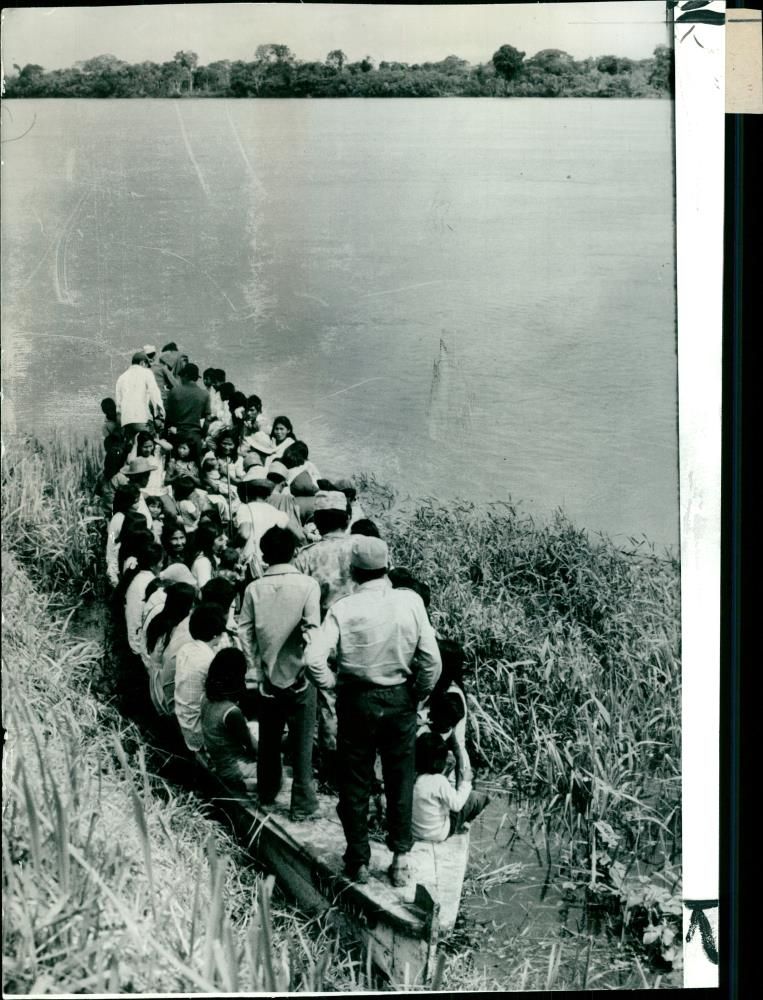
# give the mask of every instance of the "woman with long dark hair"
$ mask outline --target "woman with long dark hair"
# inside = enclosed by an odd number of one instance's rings
[[[112,508],[113,513],[108,525],[106,549],[106,568],[108,581],[115,589],[119,583],[119,558],[121,534],[127,513],[136,509],[136,505],[140,498],[140,489],[132,483],[118,487],[114,492]]]
[[[190,567],[200,589],[213,577],[219,565],[219,555],[227,546],[227,537],[219,525],[212,520],[206,519],[200,522],[194,538],[195,553]]]
[[[181,583],[170,583],[165,587],[166,597],[164,607],[148,625],[145,636],[146,656],[147,654],[151,698],[155,708],[159,714],[169,714],[164,698],[164,691],[161,680],[162,661],[174,631],[189,616],[195,600],[196,590],[192,585]]]
[[[256,787],[256,751],[248,724],[239,704],[245,693],[246,661],[243,652],[234,648],[226,648],[217,652],[210,664],[205,684],[205,695],[202,701],[201,718],[204,745],[216,773],[236,791],[254,791]]]
[[[279,461],[288,447],[296,441],[296,435],[294,431],[293,426],[289,418],[283,415],[277,415],[272,422],[271,435],[271,440],[275,449],[266,463],[266,467],[270,465],[273,461]]]
[[[165,520],[162,537],[162,543],[165,553],[165,558],[167,565],[187,561],[187,541],[185,529],[181,522],[171,517]]]
[[[132,652],[139,657],[141,652],[141,629],[143,605],[148,584],[158,575],[161,568],[162,550],[150,535],[150,541],[138,550],[136,557],[136,565],[134,569],[127,570],[124,575],[125,595],[125,618],[127,641]]]

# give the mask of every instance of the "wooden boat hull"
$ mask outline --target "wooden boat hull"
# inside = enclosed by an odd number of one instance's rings
[[[327,796],[320,796],[322,818],[294,823],[288,816],[290,781],[286,780],[276,803],[267,812],[258,808],[254,801],[229,789],[200,761],[207,790],[228,817],[248,851],[272,870],[283,889],[306,911],[317,914],[332,910],[341,914],[359,934],[367,951],[367,958],[394,984],[425,985],[432,975],[438,941],[452,929],[458,912],[469,848],[469,832],[457,835],[440,844],[416,843],[411,854],[413,874],[409,887],[392,888],[386,873],[393,856],[384,845],[371,841],[370,881],[365,886],[350,882],[342,873],[343,832],[335,811],[335,802]]]

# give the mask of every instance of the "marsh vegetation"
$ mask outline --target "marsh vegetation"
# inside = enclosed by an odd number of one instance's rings
[[[499,806],[473,854],[463,919],[444,953],[437,980],[451,990],[675,986],[680,963],[680,668],[678,561],[635,540],[627,552],[575,528],[560,513],[552,523],[537,524],[512,503],[488,506],[404,500],[371,476],[357,477],[365,506],[389,540],[396,564],[406,565],[432,587],[432,621],[441,635],[459,639],[467,650],[470,749]],[[4,725],[7,733],[3,810],[5,991],[10,992],[174,991],[364,989],[372,982],[357,953],[340,941],[335,926],[296,914],[192,794],[161,779],[155,753],[139,730],[116,712],[103,677],[104,647],[73,624],[83,605],[102,622],[102,518],[93,496],[100,444],[20,440],[9,443],[3,462]],[[500,905],[526,886],[531,856],[535,858],[540,890],[558,915],[534,935],[507,929]]]

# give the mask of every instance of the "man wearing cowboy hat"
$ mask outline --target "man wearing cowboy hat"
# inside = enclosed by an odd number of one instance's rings
[[[262,464],[267,465],[269,459],[276,449],[268,434],[261,430],[257,430],[253,433],[245,434],[242,440],[242,448],[247,448],[245,455],[253,453],[257,454]]]
[[[139,431],[148,429],[148,424],[154,414],[164,414],[164,407],[162,397],[153,374],[150,369],[150,361],[144,350],[133,353],[130,367],[118,378],[116,384],[115,399],[118,417],[126,439],[131,443]]]
[[[387,804],[387,845],[394,855],[388,874],[394,886],[405,886],[410,878],[409,855],[412,845],[412,805],[415,768],[416,702],[432,690],[442,670],[437,641],[420,596],[412,591],[393,589],[387,576],[388,550],[386,543],[375,537],[355,536],[351,558],[351,571],[358,590],[332,604],[320,629],[307,634],[304,665],[318,688],[337,688],[339,783],[339,813],[347,843],[344,859],[348,877],[360,882],[369,880],[368,804],[373,781],[376,752],[381,755]],[[336,663],[336,674],[327,666],[330,659]]]
[[[149,530],[153,524],[153,519],[146,504],[146,490],[151,472],[156,468],[155,462],[145,457],[136,456],[129,461],[122,471],[123,475],[127,477],[128,482],[140,488],[140,498],[135,509],[145,517]]]

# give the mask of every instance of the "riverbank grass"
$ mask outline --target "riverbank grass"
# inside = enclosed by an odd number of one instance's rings
[[[193,799],[155,778],[139,732],[97,696],[103,648],[71,635],[70,610],[83,600],[102,616],[104,518],[93,492],[101,459],[100,444],[57,441],[44,445],[26,438],[9,443],[3,462],[4,547],[14,558],[4,559],[4,724],[8,734],[3,795],[6,992],[172,990],[270,989],[369,988],[363,969],[327,929],[271,902],[269,888]],[[432,621],[441,635],[458,640],[466,651],[470,750],[477,765],[537,804],[537,833],[564,848],[550,877],[584,893],[592,911],[608,913],[612,931],[641,948],[635,960],[669,971],[680,964],[680,936],[673,933],[675,902],[680,896],[680,644],[678,560],[641,543],[626,551],[575,528],[561,514],[550,524],[537,524],[511,502],[480,508],[466,502],[398,501],[393,491],[370,476],[356,477],[364,504],[390,544],[394,564],[407,566],[432,587]],[[520,982],[541,982],[535,945],[527,949],[528,966],[512,960],[510,981],[489,982],[463,954],[450,954],[441,972],[448,988],[518,988]],[[551,982],[566,982],[558,948]]]
[[[4,988],[7,993],[187,992],[313,990],[324,988],[337,943],[299,933],[295,914],[271,902],[272,880],[258,876],[218,823],[204,817],[194,797],[158,785],[146,766],[146,756],[135,729],[88,692],[88,678],[97,672],[102,651],[97,643],[72,637],[67,623],[35,589],[13,558],[3,556],[4,647],[3,652],[3,698],[6,735],[3,790],[3,928]]]

